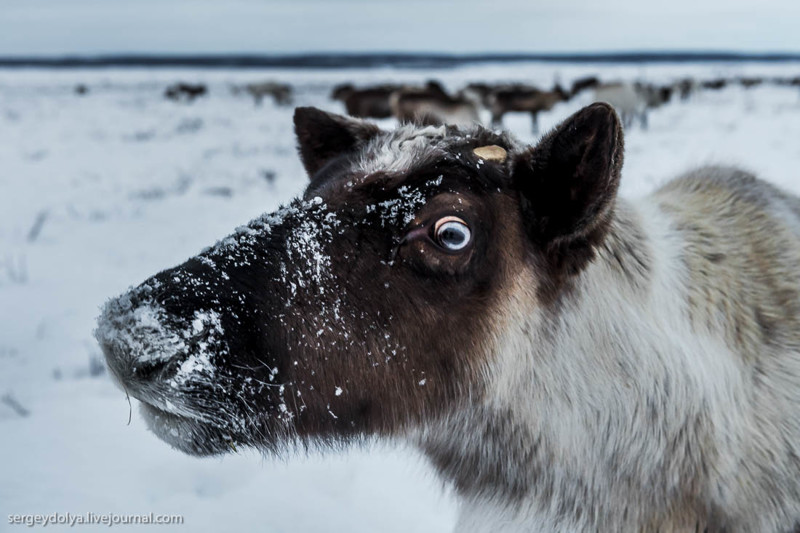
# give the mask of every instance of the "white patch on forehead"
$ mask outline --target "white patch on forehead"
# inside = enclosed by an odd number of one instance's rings
[[[420,127],[407,125],[399,128],[391,133],[389,137],[379,137],[370,143],[364,151],[356,167],[357,172],[368,174],[380,171],[386,171],[402,173],[411,169],[423,156],[441,149],[437,145],[445,138],[447,131],[445,126],[433,127],[435,126]]]

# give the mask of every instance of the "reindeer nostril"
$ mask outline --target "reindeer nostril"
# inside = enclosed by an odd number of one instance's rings
[[[126,387],[131,387],[136,384],[159,379],[168,374],[171,365],[186,351],[188,344],[180,329],[175,327],[175,320],[161,308],[153,303],[148,294],[143,294],[142,290],[135,290],[107,303],[98,321],[98,326],[95,335],[103,350],[107,364],[118,380]]]
[[[161,377],[169,374],[171,369],[177,369],[177,364],[173,361],[150,361],[143,363],[144,362],[135,363],[131,368],[131,378],[140,381],[155,381]]]

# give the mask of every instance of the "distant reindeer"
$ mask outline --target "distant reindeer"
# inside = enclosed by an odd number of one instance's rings
[[[165,98],[176,101],[192,102],[199,97],[207,95],[208,91],[205,84],[195,84],[179,82],[167,87],[164,94]]]
[[[474,95],[483,105],[483,106],[488,108],[489,103],[488,99],[490,95],[498,86],[482,82],[477,83],[473,82],[466,85],[461,91],[463,93],[468,93]]]
[[[771,82],[779,86],[788,87],[800,87],[800,75],[795,77],[777,77],[772,79]]]
[[[781,86],[796,87],[800,87],[800,75],[795,77],[785,78],[779,78],[773,81],[777,84]]]
[[[634,203],[617,197],[623,158],[623,131],[611,106],[596,103],[578,112],[532,147],[486,129],[406,125],[386,133],[371,123],[300,107],[294,116],[301,158],[311,179],[303,198],[255,220],[183,264],[160,273],[105,305],[96,334],[112,373],[130,395],[140,400],[143,416],[154,433],[178,450],[197,455],[221,454],[247,445],[278,454],[295,445],[335,448],[374,439],[411,442],[420,448],[461,499],[460,532],[602,531],[796,532],[800,509],[800,200],[733,168],[707,167],[690,172]]]
[[[250,83],[243,86],[235,86],[233,90],[235,94],[244,92],[249,95],[253,99],[256,106],[261,106],[265,97],[271,97],[276,105],[283,106],[292,104],[292,88],[289,84],[271,81],[266,82]]]
[[[698,85],[698,82],[692,78],[684,78],[676,82],[674,86],[678,93],[682,102],[688,100],[697,89]]]
[[[572,84],[570,92],[572,98],[583,92],[590,89],[593,89],[600,85],[600,80],[595,76],[585,77],[576,79]]]
[[[390,96],[390,105],[393,116],[402,122],[414,122],[421,125],[440,125],[445,124],[467,126],[480,122],[479,107],[479,100],[465,91],[452,97],[438,82],[428,82],[424,88],[417,88],[411,87],[398,89]]]
[[[633,122],[638,119],[643,128],[647,128],[647,103],[645,99],[633,83],[623,82],[613,82],[600,85],[596,88],[594,97],[595,101],[608,103],[613,106],[620,115],[624,126],[627,128],[632,126]]]
[[[728,85],[728,80],[724,78],[717,78],[715,79],[707,80],[700,83],[700,87],[705,90],[711,90],[715,91],[720,90],[724,88]]]
[[[766,80],[762,77],[739,77],[738,82],[746,89],[748,89],[762,85]]]
[[[392,111],[390,103],[390,96],[401,87],[389,84],[359,89],[350,84],[344,84],[334,87],[331,96],[333,100],[341,101],[345,106],[346,112],[351,116],[363,118],[387,118],[392,116]]]
[[[647,109],[656,109],[670,102],[674,91],[674,87],[670,85],[656,85],[648,83],[637,83],[633,85],[639,93],[644,98]]]
[[[570,95],[558,84],[550,91],[543,91],[531,86],[515,85],[498,88],[492,91],[488,99],[491,113],[491,124],[493,128],[501,128],[503,117],[507,112],[529,112],[532,120],[532,133],[539,134],[538,116],[540,112],[552,109],[557,103],[570,100]]]
[[[672,86],[659,86],[643,83],[617,82],[599,85],[595,90],[595,101],[610,103],[620,114],[625,127],[631,127],[636,119],[644,130],[648,127],[648,111],[659,107],[670,101],[673,91]]]

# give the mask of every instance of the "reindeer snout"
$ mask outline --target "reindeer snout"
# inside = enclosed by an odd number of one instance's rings
[[[148,294],[151,288],[146,286],[125,294],[107,303],[99,319],[95,334],[104,353],[107,364],[111,372],[125,389],[134,392],[146,383],[155,380],[176,364],[183,354],[187,352],[188,345],[180,329],[175,327],[175,322]]]
[[[221,271],[201,261],[191,260],[183,265],[164,271],[124,294],[106,303],[99,318],[95,335],[103,351],[110,371],[130,394],[144,401],[152,401],[153,397],[164,398],[178,396],[181,391],[196,390],[199,386],[213,382],[223,364],[230,356],[229,340],[241,338],[246,332],[254,330],[253,320],[239,309],[247,302],[242,293]]]

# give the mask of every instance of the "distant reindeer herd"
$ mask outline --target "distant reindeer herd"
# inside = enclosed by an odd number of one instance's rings
[[[449,92],[440,82],[431,80],[424,84],[388,83],[358,87],[350,83],[337,84],[329,95],[331,99],[342,103],[348,115],[359,118],[387,119],[392,117],[401,122],[437,126],[445,124],[463,126],[484,123],[480,115],[489,116],[486,125],[502,130],[504,117],[508,112],[527,113],[531,116],[532,133],[539,134],[539,113],[550,110],[559,103],[568,101],[585,92],[591,92],[592,101],[609,103],[617,110],[625,127],[629,128],[636,124],[645,130],[648,125],[648,112],[669,103],[674,99],[687,100],[695,93],[720,90],[730,86],[739,86],[749,89],[767,84],[789,87],[800,87],[800,76],[767,78],[754,76],[720,77],[703,80],[685,77],[666,84],[626,81],[604,81],[593,75],[575,79],[567,89],[559,83],[548,89],[522,83],[470,83],[455,92]],[[250,97],[258,108],[269,98],[278,106],[288,106],[294,103],[294,88],[289,84],[271,80],[231,86],[232,94]],[[165,87],[164,98],[175,102],[190,103],[209,94],[207,84],[178,82]],[[85,84],[77,84],[74,89],[75,95],[84,96],[90,93],[90,88]]]
[[[800,87],[800,77],[767,79],[760,77],[718,78],[703,80],[684,78],[668,84],[622,81],[605,82],[594,76],[575,79],[568,91],[558,82],[550,90],[522,83],[505,84],[471,83],[451,95],[437,81],[430,81],[423,86],[385,84],[358,88],[349,83],[335,86],[330,98],[343,102],[348,114],[355,117],[380,119],[393,117],[402,122],[412,122],[422,125],[467,125],[480,122],[480,111],[488,111],[490,126],[495,129],[502,129],[504,115],[510,112],[530,113],[533,134],[539,134],[538,116],[541,112],[551,110],[557,103],[569,101],[585,91],[592,91],[594,101],[610,103],[618,111],[625,127],[630,127],[637,123],[645,130],[648,124],[647,115],[649,110],[663,106],[676,97],[684,101],[698,91],[714,91],[738,84],[747,89],[767,83],[785,86]]]

